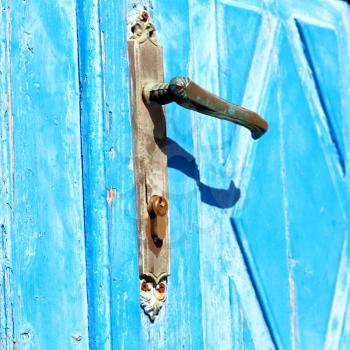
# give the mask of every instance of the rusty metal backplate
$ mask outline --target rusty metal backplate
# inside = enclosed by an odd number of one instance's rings
[[[166,152],[166,125],[163,107],[157,103],[146,105],[142,96],[142,90],[144,85],[150,82],[156,82],[163,81],[163,57],[162,48],[147,36],[140,36],[128,41],[129,62],[131,81],[131,97],[134,155],[134,167],[136,194],[137,223],[139,250],[139,271],[140,277],[149,281],[156,285],[170,273],[169,235],[168,212],[158,221],[158,228],[161,232],[161,240],[156,240],[152,232],[154,226],[148,209],[152,197],[158,196],[168,201],[167,157]]]

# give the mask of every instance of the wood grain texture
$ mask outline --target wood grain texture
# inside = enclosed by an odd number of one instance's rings
[[[173,104],[166,107],[167,134],[168,138],[167,145],[169,180],[170,223],[171,249],[171,274],[169,278],[167,302],[161,311],[156,321],[153,325],[143,316],[143,334],[145,341],[145,346],[150,349],[156,349],[203,348],[201,304],[201,291],[199,287],[199,253],[197,203],[199,192],[197,184],[199,174],[196,162],[193,156],[192,120],[189,111]],[[190,71],[190,47],[188,0],[172,2],[170,9],[167,1],[154,1],[154,20],[157,30],[158,42],[165,47],[164,54],[165,81],[169,81],[173,77],[180,74],[187,76]],[[170,203],[175,203],[173,208]]]
[[[89,305],[89,340],[90,348],[101,349],[111,349],[110,304],[110,274],[108,228],[108,205],[107,201],[109,190],[105,185],[104,144],[105,125],[104,102],[104,81],[102,63],[101,31],[99,27],[99,1],[79,1],[77,9],[79,53],[79,73],[81,96],[80,104],[81,112],[81,137],[83,161],[84,207],[86,251],[87,281]]]
[[[5,348],[18,348],[22,349],[45,348],[57,349],[68,348],[86,349],[88,341],[85,258],[81,165],[78,70],[75,12],[75,3],[63,1],[50,6],[40,3],[7,1],[2,3],[2,16],[6,17],[6,45],[2,42],[7,62],[2,61],[1,72],[8,77],[4,85],[7,96],[7,103],[2,104],[2,129],[6,142],[2,148],[4,172],[0,174],[8,179],[3,182],[6,205],[11,208],[11,215],[4,209],[5,219],[2,230],[5,303],[5,323],[9,326]]]
[[[78,14],[79,22],[80,83],[82,88],[81,105],[84,182],[84,192],[88,279],[90,349],[136,349],[140,347],[139,333],[140,323],[139,286],[137,252],[136,220],[131,121],[129,113],[129,83],[126,42],[126,10],[122,2],[100,1],[80,1]]]
[[[13,309],[11,305],[12,286],[11,281],[12,276],[11,271],[11,246],[12,218],[14,213],[13,209],[13,163],[12,159],[13,150],[12,146],[13,142],[12,121],[12,105],[11,82],[10,57],[10,15],[9,11],[1,11],[0,37],[5,39],[1,40],[0,72],[1,84],[0,95],[0,137],[1,145],[0,149],[1,153],[0,158],[0,174],[1,178],[0,187],[0,218],[1,232],[0,271],[1,275],[0,284],[0,335],[0,347],[4,349],[8,349],[12,346],[14,337],[12,317]],[[2,3],[3,7],[6,4]]]
[[[196,130],[197,149],[195,155],[198,162],[202,182],[206,185],[203,189],[203,196],[199,202],[201,262],[201,288],[203,297],[203,318],[205,347],[234,348],[234,339],[241,335],[232,332],[231,325],[232,314],[235,308],[241,308],[254,345],[267,349],[275,347],[270,332],[265,321],[258,298],[244,259],[244,254],[235,238],[230,221],[234,207],[242,194],[235,181],[234,167],[229,167],[235,161],[226,159],[234,156],[232,149],[241,140],[237,137],[227,137],[229,131],[233,134],[234,128],[226,123],[222,123],[199,115]],[[243,92],[239,87],[246,89],[248,73],[240,78],[244,80],[237,85],[221,72],[220,65],[227,60],[232,64],[231,71],[242,60],[252,61],[256,39],[242,42],[239,37],[240,33],[249,30],[256,31],[254,22],[246,18],[249,10],[244,13],[244,21],[239,20],[243,10],[232,8],[231,17],[224,21],[216,21],[218,4],[214,1],[205,1],[199,5],[194,2],[190,3],[192,24],[191,31],[191,39],[194,43],[192,54],[195,80],[204,87],[218,94],[234,93],[242,96]],[[234,55],[219,51],[219,47],[212,44],[217,42],[220,33],[225,35],[220,37],[221,43],[226,39],[226,47],[238,45]],[[232,276],[232,282],[241,298],[240,302],[231,306],[228,276]],[[241,24],[239,30],[225,28],[237,22]],[[204,194],[211,197],[211,201],[203,201]],[[256,18],[259,24],[259,12],[253,14]],[[205,31],[197,30],[205,26]],[[236,59],[235,55],[243,55]],[[216,321],[220,314],[220,322]],[[252,106],[243,104],[246,108]],[[240,128],[239,133],[245,133]],[[207,15],[203,16],[205,10]]]

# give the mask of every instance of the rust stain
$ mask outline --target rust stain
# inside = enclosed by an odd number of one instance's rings
[[[141,14],[141,18],[142,17],[144,21],[148,21],[147,20],[149,17],[149,15],[147,11],[145,10],[143,10]]]

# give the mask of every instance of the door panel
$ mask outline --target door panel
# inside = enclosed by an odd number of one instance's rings
[[[205,116],[194,116],[192,121],[195,146],[193,155],[199,167],[200,182],[198,202],[200,237],[200,258],[204,346],[233,349],[243,330],[236,328],[230,330],[238,308],[246,323],[245,330],[250,336],[255,348],[321,348],[325,345],[331,347],[328,339],[333,339],[333,348],[340,341],[331,333],[341,333],[334,316],[337,297],[336,286],[344,275],[346,255],[348,197],[346,167],[342,162],[347,135],[341,126],[348,113],[341,107],[346,91],[335,62],[346,62],[339,55],[346,51],[335,44],[344,41],[340,34],[347,24],[341,19],[341,11],[347,10],[345,4],[315,2],[307,6],[299,2],[284,2],[280,4],[262,4],[251,1],[190,1],[191,75],[202,86],[246,107],[259,110],[270,122],[270,130],[263,139],[254,144],[247,140],[247,132],[222,121],[215,121]],[[173,70],[174,54],[166,64],[166,70]],[[314,31],[303,29],[302,22],[310,24]],[[343,321],[345,311],[338,315]],[[201,187],[208,191],[204,196]],[[331,41],[332,49],[327,46]],[[210,197],[210,202],[203,200]]]
[[[345,148],[342,133],[341,96],[340,94],[342,83],[342,78],[340,74],[340,63],[338,52],[339,45],[335,28],[309,23],[297,19],[296,22],[307,63],[311,72],[319,100],[326,120],[330,135],[337,151],[340,165],[343,172],[345,172]]]

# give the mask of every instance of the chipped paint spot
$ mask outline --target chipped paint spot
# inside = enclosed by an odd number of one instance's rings
[[[25,330],[27,331],[23,332],[20,334],[23,340],[28,341],[32,336],[32,334],[30,330]]]
[[[104,31],[101,31],[100,33],[101,47],[102,63],[104,67],[106,62],[105,44]]]
[[[80,342],[82,340],[82,336],[79,334],[73,334],[72,337],[75,341]]]
[[[114,200],[116,200],[117,196],[117,192],[115,188],[109,188],[111,189],[107,190],[107,202],[110,208],[112,205]]]
[[[108,152],[111,159],[114,159],[115,155],[115,152],[114,147],[112,147],[108,150],[110,151]]]
[[[28,247],[25,249],[25,253],[27,257],[35,256],[36,254],[36,252],[34,248],[32,247]]]

